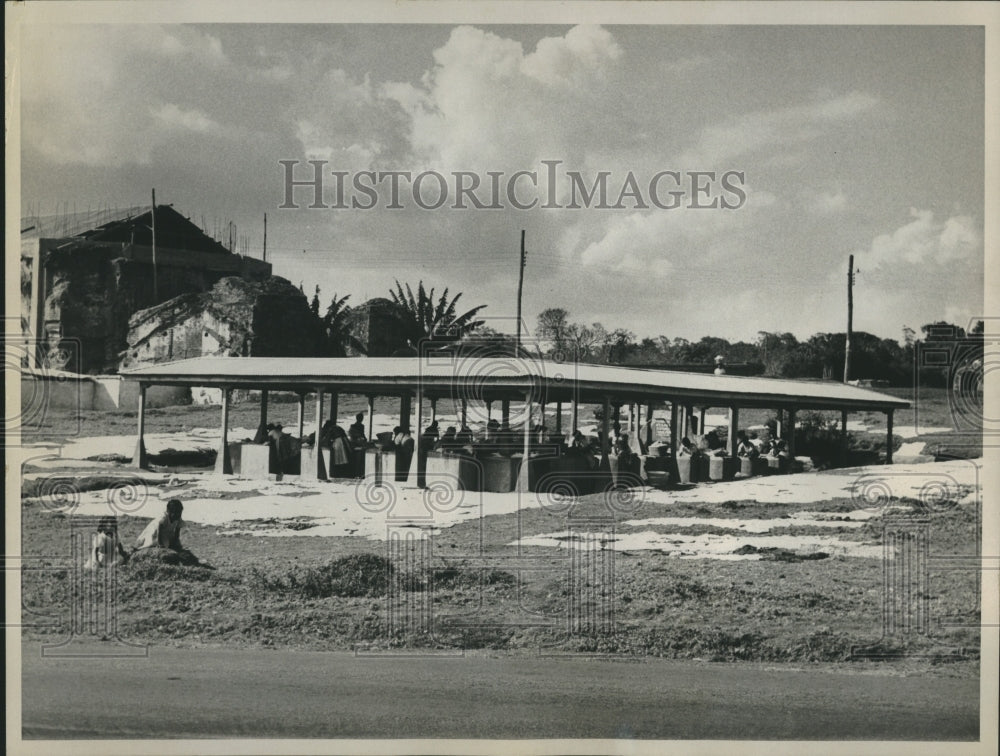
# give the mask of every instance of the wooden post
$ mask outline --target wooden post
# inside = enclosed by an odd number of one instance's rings
[[[492,419],[492,400],[486,400],[485,403],[487,411],[487,423]]]
[[[260,419],[258,428],[254,439],[254,443],[261,444],[267,443],[267,427],[268,411],[268,389],[261,389],[260,410]]]
[[[467,399],[463,397],[461,400],[461,429],[467,427]]]
[[[145,415],[146,393],[147,385],[143,383],[139,383],[139,395],[137,415],[137,440],[132,462],[133,466],[142,469],[148,469],[148,460],[144,442]]]
[[[215,472],[222,474],[232,474],[233,470],[228,445],[228,431],[230,387],[222,387],[221,408],[221,434],[220,445],[215,464]]]
[[[689,433],[688,423],[689,413],[689,408],[685,405],[681,405],[679,408],[679,433],[680,437],[687,437]]]
[[[649,403],[647,406],[646,419],[646,444],[647,448],[653,443],[653,404]]]
[[[430,398],[430,405],[431,411],[430,422],[432,423],[436,421],[436,410],[437,398]]]
[[[324,392],[322,387],[317,387],[316,391],[315,414],[315,421],[316,425],[313,448],[315,453],[315,470],[313,471],[317,480],[327,480],[328,478],[325,462],[320,444],[320,432],[323,422],[323,412]],[[302,470],[302,474],[306,475],[306,470]],[[332,459],[332,449],[331,451],[331,461]]]
[[[509,427],[510,413],[510,399],[502,399],[502,413],[501,424],[505,427]]]
[[[545,418],[545,414],[546,404],[544,400],[539,402],[540,410],[540,414],[539,425],[544,426],[546,421]],[[530,416],[530,409],[529,410],[529,418]],[[528,406],[530,407],[530,402]]]
[[[795,433],[796,411],[793,409],[787,409],[787,426],[786,430],[787,438],[788,451],[790,459],[794,461],[795,455]]]
[[[776,411],[776,431],[775,429],[776,438],[780,439],[783,438],[783,410],[779,408]]]
[[[375,405],[375,395],[369,395],[368,398],[369,415],[368,432],[368,441],[370,442],[374,439],[373,432],[374,411]]]
[[[572,401],[571,412],[571,432],[575,432],[578,428],[578,421],[579,401],[575,399]]]
[[[304,433],[305,392],[299,392],[298,395],[297,429],[297,436],[300,440]]]
[[[555,431],[557,435],[561,435],[562,431],[562,402],[557,400],[556,405],[556,420]]]
[[[330,402],[329,419],[333,420],[335,424],[337,424],[339,407],[338,404],[339,396],[337,391],[330,391]]]
[[[699,411],[698,428],[698,432],[704,436],[705,430],[705,417],[707,408],[703,406]]]
[[[886,464],[890,466],[893,462],[893,418],[894,410],[891,409],[886,411],[887,422],[886,453]]]
[[[739,412],[737,407],[730,407],[728,420],[729,424],[728,429],[728,449],[730,456],[736,457],[738,444],[737,438],[739,418]]]

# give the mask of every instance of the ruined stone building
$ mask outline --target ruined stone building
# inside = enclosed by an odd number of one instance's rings
[[[304,357],[327,356],[328,347],[322,323],[311,311],[306,297],[301,290],[282,277],[272,276],[262,280],[248,280],[237,277],[222,278],[208,291],[181,295],[158,305],[137,312],[130,317],[126,349],[122,356],[121,367],[128,368],[146,364],[203,356],[245,356]]]
[[[207,292],[223,278],[234,277],[250,282],[267,280],[271,273],[270,263],[233,253],[169,205],[157,205],[154,216],[149,207],[116,212],[68,214],[21,220],[21,300],[22,330],[28,342],[28,367],[46,363],[48,355],[62,355],[52,367],[83,373],[112,373],[118,370],[120,357],[128,342],[129,322],[133,314],[180,296]],[[153,237],[155,224],[155,272]]]

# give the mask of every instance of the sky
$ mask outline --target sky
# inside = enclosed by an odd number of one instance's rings
[[[941,318],[964,326],[983,310],[984,128],[984,35],[977,27],[396,25],[164,25],[25,25],[21,42],[22,211],[145,204],[151,193],[209,229],[231,220],[260,258],[267,213],[267,253],[276,273],[311,291],[319,284],[324,308],[335,293],[355,304],[387,294],[396,280],[459,292],[501,331],[514,331],[521,230],[525,232],[524,320],[531,329],[543,308],[563,307],[571,320],[630,330],[639,337],[754,339],[759,331],[790,332],[801,338],[845,329],[848,255],[855,254],[854,327],[889,339]],[[422,209],[403,178],[396,208],[383,181],[372,209],[351,207],[351,183],[363,171],[437,173],[446,179],[447,201],[438,209]],[[311,208],[312,189],[294,189],[296,209],[284,208],[286,187],[283,160],[292,161],[297,181],[313,176],[308,160],[324,160],[324,203],[336,204],[334,170],[347,175],[347,208]],[[607,171],[608,206],[573,208],[569,172],[577,172],[587,187]],[[501,188],[518,171],[537,172],[537,188],[521,175],[513,197],[529,210],[489,199],[490,173],[502,173]],[[455,208],[454,171],[475,175],[484,207]],[[430,173],[418,196],[429,207],[439,192]],[[660,208],[648,196],[651,179],[665,171],[677,172],[660,179]],[[543,161],[558,161],[552,187]],[[669,189],[681,191],[677,208],[666,201]],[[636,191],[618,198],[632,175]],[[722,174],[741,189],[725,191]]]

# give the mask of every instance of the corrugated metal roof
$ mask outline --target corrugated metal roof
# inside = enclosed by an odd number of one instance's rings
[[[879,392],[834,382],[703,374],[601,365],[561,363],[524,357],[456,357],[445,355],[428,357],[366,358],[201,357],[122,371],[126,377],[152,383],[209,386],[306,388],[325,386],[352,393],[396,393],[421,387],[430,392],[458,391],[472,399],[484,391],[521,391],[530,387],[544,387],[551,396],[572,395],[583,401],[600,401],[604,394],[621,399],[658,401],[673,398],[707,406],[780,406],[825,409],[896,409],[908,407],[910,402]]]

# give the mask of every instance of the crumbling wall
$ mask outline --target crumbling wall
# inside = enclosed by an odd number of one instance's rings
[[[390,300],[382,298],[374,298],[352,309],[347,317],[348,331],[351,338],[349,343],[346,347],[348,356],[364,355],[374,357],[383,357],[390,356],[407,346],[406,336],[399,307]]]
[[[261,281],[250,281],[236,277],[223,278],[206,293],[182,295],[156,306],[135,313],[130,320],[126,349],[121,356],[120,368],[198,356],[269,356],[296,357],[325,356],[327,349],[321,323],[311,311],[305,295],[285,279],[273,276]]]

